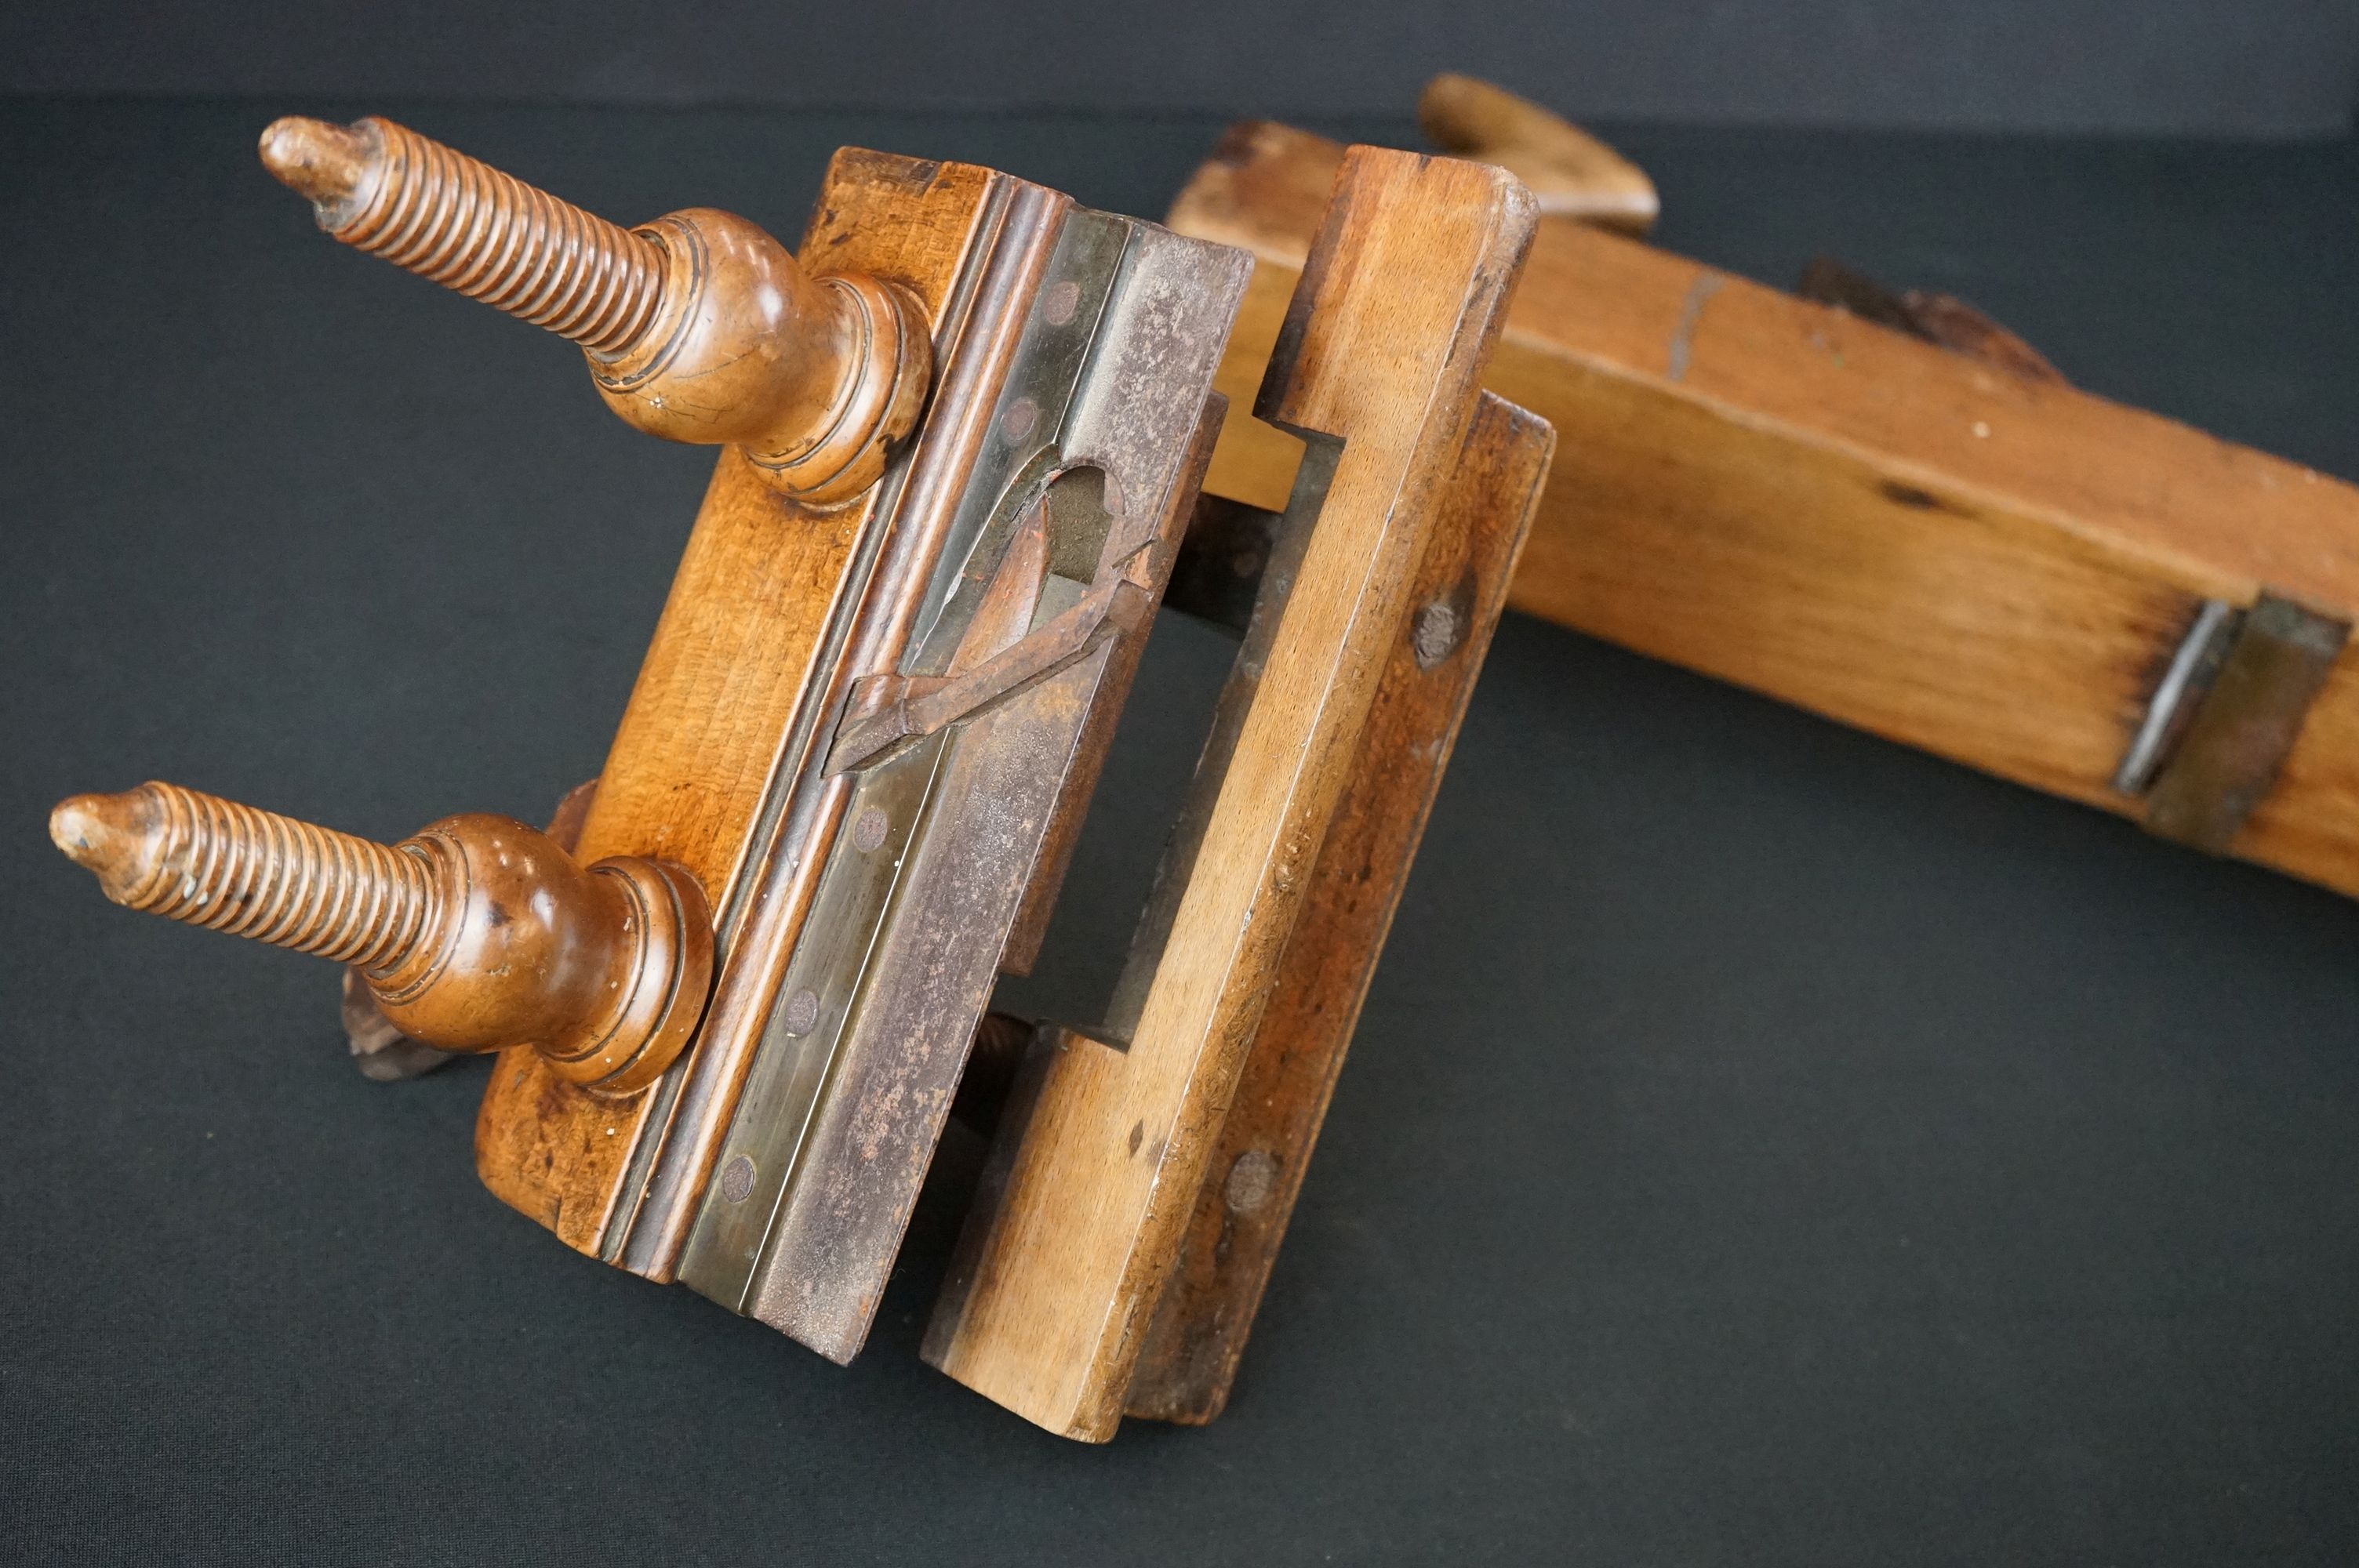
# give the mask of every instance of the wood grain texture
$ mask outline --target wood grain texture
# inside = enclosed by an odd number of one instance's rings
[[[1164,1286],[1126,1398],[1129,1415],[1193,1422],[1210,1422],[1223,1408],[1341,1067],[1494,629],[1549,463],[1555,435],[1542,420],[1485,393],[1444,493],[1435,528],[1408,595],[1414,609],[1390,653],[1359,744],[1198,1195],[1178,1261]]]
[[[1331,208],[1256,410],[1265,420],[1319,435],[1333,463],[1319,517],[1208,813],[1199,849],[1125,1050],[1075,1042],[1048,1061],[1006,1170],[972,1216],[961,1268],[936,1315],[926,1355],[952,1376],[1055,1433],[1101,1442],[1114,1431],[1151,1308],[1176,1251],[1386,664],[1408,609],[1408,591],[1433,525],[1435,503],[1473,416],[1479,374],[1532,226],[1529,196],[1506,174],[1482,166],[1357,148],[1345,156]]]
[[[2265,588],[2347,618],[2359,604],[2359,491],[2314,471],[2070,387],[2008,374],[1852,317],[1581,224],[1544,220],[1485,384],[1556,425],[1564,443],[1511,593],[1511,606],[2013,779],[2134,817],[2143,806],[2110,781],[2170,653],[2205,597],[2249,606]],[[1174,205],[1173,228],[1252,248],[1260,263],[1223,384],[1251,379],[1250,348],[1275,334],[1269,301],[1301,261],[1318,213],[1303,194],[1339,157],[1333,143],[1265,123],[1234,130]],[[2232,852],[2353,894],[2359,882],[2359,653],[2346,651],[2321,694],[2274,790],[2235,839]],[[1257,434],[1217,450],[1207,489],[1262,506],[1285,488],[1289,453]]]
[[[577,851],[587,860],[627,852],[683,865],[702,883],[716,911],[728,909],[758,816],[800,704],[810,698],[822,634],[835,614],[855,545],[875,514],[876,492],[833,510],[810,508],[782,494],[734,447],[720,460],[609,755]],[[661,1097],[650,1092],[625,1101],[599,1098],[558,1080],[529,1051],[507,1051],[497,1065],[476,1123],[478,1173],[493,1192],[582,1252],[598,1253],[634,1152]],[[814,272],[857,267],[908,291],[937,318],[951,292],[995,177],[973,166],[921,164],[847,149],[832,166],[801,258]],[[732,933],[722,932],[724,982]]]
[[[1496,164],[1519,177],[1531,191],[1541,216],[1585,222],[1635,235],[1645,235],[1659,215],[1659,199],[1650,178],[1602,140],[1549,111],[1484,81],[1455,72],[1432,77],[1420,95],[1418,108],[1420,126],[1434,146],[1452,155]]]

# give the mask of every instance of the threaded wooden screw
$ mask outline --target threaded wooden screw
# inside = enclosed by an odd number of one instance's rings
[[[397,966],[440,917],[439,882],[425,854],[380,844],[169,784],[152,781],[120,795],[79,795],[60,804],[50,816],[50,836],[67,855],[96,874],[107,897],[126,907],[380,971]]]
[[[384,1015],[406,1034],[444,1049],[477,1051],[531,1045],[559,1076],[604,1094],[632,1094],[654,1082],[687,1045],[710,990],[713,948],[710,907],[700,882],[683,868],[639,857],[613,855],[585,867],[546,835],[510,818],[478,813],[447,817],[389,847],[171,784],[154,781],[121,794],[74,795],[52,811],[51,836],[66,855],[93,872],[112,901],[172,919],[355,965]]]
[[[868,489],[884,472],[890,447],[915,428],[932,368],[926,308],[902,287],[853,271],[811,276],[785,245],[744,218],[708,209],[684,209],[627,231],[390,121],[372,117],[343,126],[292,116],[272,124],[260,141],[262,161],[279,180],[311,200],[320,224],[332,237],[580,343],[600,395],[627,424],[667,439],[741,446],[763,481],[808,504],[832,507]]]
[[[594,354],[619,354],[642,337],[658,311],[666,266],[658,244],[397,124],[374,116],[344,127],[304,117],[286,117],[267,127],[260,142],[261,159],[277,178],[312,200],[321,226],[334,238],[577,342]]]

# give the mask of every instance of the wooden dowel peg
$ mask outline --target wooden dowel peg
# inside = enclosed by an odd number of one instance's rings
[[[274,123],[260,138],[261,159],[274,176],[312,202],[320,225],[334,238],[580,343],[601,396],[626,423],[670,440],[738,444],[777,486],[806,503],[840,503],[865,490],[882,472],[889,444],[908,435],[923,400],[932,362],[925,311],[907,291],[863,273],[809,276],[785,246],[748,220],[710,209],[689,209],[628,231],[395,123],[373,116],[346,126],[291,116]]]
[[[704,1007],[714,957],[706,893],[688,872],[664,862],[616,856],[583,869],[545,835],[516,820],[481,813],[448,817],[390,847],[168,784],[151,782],[122,794],[74,795],[53,810],[50,835],[68,856],[95,873],[109,899],[128,907],[355,965],[386,1017],[407,1035],[447,1050],[485,1051],[529,1044],[566,1079],[610,1095],[633,1092],[652,1082],[684,1047]]]

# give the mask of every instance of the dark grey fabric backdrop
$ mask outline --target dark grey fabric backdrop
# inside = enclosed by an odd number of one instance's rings
[[[220,105],[0,103],[0,1562],[184,1563],[2349,1563],[2359,1537],[2359,903],[2143,838],[2131,827],[1516,616],[1501,632],[1437,808],[1230,1413],[1204,1432],[1136,1424],[1101,1451],[1044,1435],[921,1366],[915,1345],[976,1151],[952,1137],[866,1355],[838,1369],[757,1325],[572,1255],[480,1190],[468,1154],[481,1063],[402,1087],[366,1084],[346,1064],[323,965],[112,909],[40,830],[59,795],[158,775],[388,837],[456,808],[533,815],[600,764],[711,460],[632,434],[600,408],[570,348],[326,242],[253,159],[274,102]],[[2089,386],[2359,476],[2359,149],[1614,128],[1665,189],[1667,245],[1777,280],[1828,246],[1886,276],[1979,299]],[[305,100],[326,113],[380,108],[625,220],[709,201],[794,232],[829,151],[843,141],[997,163],[1125,211],[1156,212],[1218,132],[1218,121],[546,111]],[[1040,976],[1020,997],[1047,1010],[1102,981],[1228,649],[1173,617],[1159,622]],[[1392,121],[1326,127],[1398,141]]]
[[[1406,113],[1424,78],[1441,68],[1484,73],[1573,114],[1670,120],[2290,135],[2337,132],[2349,125],[2359,82],[2359,5],[2348,0],[712,0],[690,5],[629,0],[414,0],[396,5],[298,0],[94,0],[0,6],[0,92],[431,96],[511,102],[733,103],[869,108],[996,107],[1237,114]]]

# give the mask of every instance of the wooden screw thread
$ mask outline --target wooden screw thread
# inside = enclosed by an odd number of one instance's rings
[[[378,971],[400,963],[422,934],[439,924],[439,883],[426,854],[376,843],[166,783],[151,782],[117,795],[79,795],[61,804],[51,816],[51,837],[69,856],[96,873],[111,900],[132,908]]]
[[[338,240],[606,355],[620,353],[643,336],[658,308],[666,262],[660,245],[393,122],[372,116],[349,128],[292,116],[273,124],[261,139],[262,158],[277,178],[314,200],[323,228]]]

